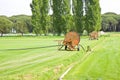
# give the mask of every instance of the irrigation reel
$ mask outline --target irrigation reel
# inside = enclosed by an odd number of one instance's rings
[[[80,35],[78,33],[71,31],[72,32],[68,32],[65,36],[64,40],[57,40],[58,42],[58,50],[60,50],[64,47],[65,50],[73,51],[77,50],[78,52],[80,49],[81,46],[82,48],[85,52],[90,50],[90,46],[87,46],[87,50],[85,50],[85,49],[80,43]]]

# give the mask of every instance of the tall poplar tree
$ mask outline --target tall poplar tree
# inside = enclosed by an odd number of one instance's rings
[[[32,22],[34,29],[34,33],[35,31],[36,35],[44,33],[46,36],[47,30],[47,24],[48,10],[48,0],[32,0],[32,3],[30,5],[32,13]]]
[[[48,31],[47,29],[47,25],[48,19],[47,20],[48,16],[48,10],[49,12],[48,4],[48,0],[41,0],[41,4],[42,2],[40,10],[41,14],[40,20],[41,20],[40,24],[41,22],[41,27],[44,34],[47,35]]]
[[[69,24],[71,24],[71,20],[70,7],[70,0],[63,0],[62,3],[62,11],[63,9],[62,14],[62,26],[63,24],[62,32],[65,34],[70,31],[70,29],[72,25]]]
[[[86,22],[85,20],[86,27],[85,28],[88,32],[88,33],[95,30],[95,31],[99,31],[101,28],[101,11],[99,3],[99,0],[85,0],[85,5],[86,19],[85,18]]]
[[[40,12],[40,5],[41,7],[40,3],[41,5],[41,0],[32,0],[32,3],[30,5],[32,13],[32,19],[33,31],[34,31],[36,35],[41,34],[41,30],[40,23],[41,22],[40,17],[41,13]]]
[[[64,34],[68,32],[72,29],[74,29],[73,26],[74,28],[73,24],[74,26],[73,17],[71,13],[71,9],[72,5],[71,4],[71,0],[52,0],[53,2],[53,25],[55,33],[57,33],[57,35],[60,35],[61,33],[65,33]]]
[[[81,0],[73,0],[73,13],[75,24],[76,30],[78,33],[82,33],[83,29],[83,1]]]
[[[63,0],[53,0],[53,8],[52,6],[53,10],[53,22],[54,34],[57,33],[58,36],[61,35],[63,27],[63,21],[64,23],[63,16]]]

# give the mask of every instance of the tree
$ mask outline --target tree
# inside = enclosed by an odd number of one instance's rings
[[[2,37],[4,33],[8,33],[12,30],[12,26],[13,24],[7,17],[1,16],[0,17],[0,32]]]
[[[101,9],[99,4],[99,0],[85,0],[85,10],[86,16],[85,14],[86,18],[86,22],[85,20],[86,27],[85,28],[88,32],[95,31],[93,30],[98,31],[101,29]]]
[[[73,15],[69,14],[66,16],[66,32],[72,31],[76,31],[76,29],[74,19]]]
[[[41,26],[40,22],[41,24],[41,17],[40,19],[41,13],[40,9],[41,7],[41,0],[32,0],[32,3],[30,5],[32,13],[32,20],[33,30],[37,36],[38,35],[41,34],[42,30]]]
[[[32,3],[30,4],[32,12],[32,24],[34,28],[34,32],[37,34],[35,35],[43,33],[46,35],[48,33],[49,29],[49,25],[52,24],[53,26],[51,30],[52,30],[54,35],[57,34],[57,35],[61,35],[61,33],[65,33],[64,34],[72,29],[78,32],[78,33],[82,33],[83,29],[85,29],[89,32],[93,31],[94,30],[99,31],[101,28],[101,12],[99,4],[99,0],[36,0],[32,0]],[[52,7],[53,14],[51,15],[52,16],[48,15],[50,7]],[[84,15],[85,12],[85,17]],[[72,1],[72,3],[70,2]],[[71,8],[72,6],[72,10]],[[84,8],[85,6],[85,10]],[[49,21],[50,20],[52,21]]]
[[[47,29],[48,24],[47,24],[49,19],[48,18],[48,10],[49,12],[48,4],[48,0],[32,0],[32,3],[30,5],[32,13],[32,22],[34,29],[34,33],[35,31],[36,35],[44,33],[46,36],[48,32],[48,27]]]
[[[75,24],[72,10],[72,0],[64,0],[64,7],[63,5],[64,12],[63,17],[64,15],[64,23],[62,24],[65,24],[63,30],[65,34],[70,31],[72,30],[75,31]]]
[[[41,5],[40,11],[41,15],[40,19],[41,21],[41,27],[44,34],[47,35],[48,31],[47,25],[49,24],[47,24],[49,19],[48,18],[48,8],[49,10],[48,5],[48,0],[42,0]]]
[[[119,22],[119,16],[118,18],[117,14],[110,12],[103,14],[102,17],[102,30],[107,31],[116,31],[118,22]]]
[[[78,33],[82,33],[83,29],[83,1],[81,0],[73,0],[73,4],[74,8],[73,6],[74,11],[73,9],[74,12],[73,13],[75,24],[76,30]]]
[[[32,16],[28,16],[27,18],[26,16],[26,22],[25,20],[27,28],[29,33],[32,33],[33,32],[33,28],[31,20],[32,22],[31,17]]]
[[[17,16],[13,16],[9,18],[14,24],[14,26],[12,27],[15,31],[16,30],[17,33],[21,33],[23,37],[23,33],[29,33],[27,32],[31,33],[33,31],[33,27],[31,23],[31,17],[26,15],[15,15]]]
[[[54,32],[53,32],[55,36],[55,34],[56,32],[58,36],[59,35],[62,33],[62,23],[61,25],[62,17],[62,4],[61,6],[62,0],[53,0],[53,7],[52,5],[53,11],[53,26]]]
[[[117,18],[116,18],[118,22],[116,26],[116,31],[120,31],[120,15],[117,15]]]
[[[57,33],[57,35],[61,35],[61,33],[66,33],[69,26],[68,25],[69,20],[66,19],[69,19],[70,13],[70,3],[69,5],[70,1],[68,0],[52,0],[53,4],[52,6],[53,12],[53,24],[54,34]]]

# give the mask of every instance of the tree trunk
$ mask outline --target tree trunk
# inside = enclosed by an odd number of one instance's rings
[[[3,33],[1,31],[1,37],[3,37]]]
[[[23,37],[23,33],[21,33],[22,35]]]

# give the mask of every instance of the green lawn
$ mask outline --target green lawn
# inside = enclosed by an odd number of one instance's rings
[[[110,37],[105,37],[103,41],[102,41],[97,45],[95,46],[93,50],[87,58],[88,59],[85,59],[82,63],[81,61],[72,68],[69,72],[64,78],[64,80],[120,80],[120,34],[118,34],[114,33],[113,35],[112,33]]]
[[[63,37],[1,37],[0,40],[0,80],[50,80],[56,80],[72,62],[76,61],[82,55],[83,55],[81,50],[81,55],[79,52],[75,51],[58,51],[57,49],[58,47],[53,45],[57,45],[57,42],[54,40],[63,40]]]
[[[41,36],[42,37],[0,37],[0,80],[56,80],[72,65],[73,65],[72,69],[64,76],[63,80],[119,80],[120,71],[119,66],[120,68],[120,57],[119,59],[120,53],[120,34],[116,33],[112,33],[111,35],[110,33],[110,37],[100,37],[99,40],[90,40],[89,41],[87,37],[81,37],[81,40],[80,44],[82,44],[85,48],[89,45],[92,49],[92,51],[87,53],[85,53],[82,49],[82,47],[80,51],[63,51],[65,50],[58,51],[57,48],[57,42],[54,40],[62,40],[65,38],[63,37]],[[85,58],[83,57],[86,56],[86,54],[90,54]]]

